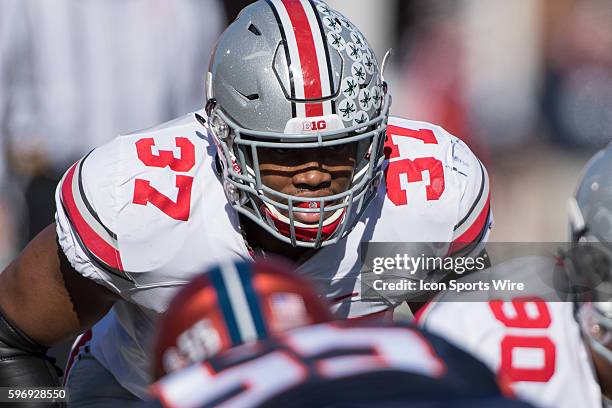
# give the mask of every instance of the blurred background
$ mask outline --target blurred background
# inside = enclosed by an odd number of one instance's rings
[[[485,163],[491,176],[495,224],[491,241],[565,241],[566,232],[566,200],[576,185],[580,170],[590,155],[612,138],[612,4],[607,0],[328,0],[329,4],[350,18],[362,29],[381,61],[388,47],[394,51],[384,73],[394,98],[391,114],[438,123],[467,142]],[[67,167],[94,147],[120,134],[147,127],[200,108],[204,101],[204,78],[209,54],[219,33],[248,1],[194,0],[0,0],[0,267],[4,266],[33,235],[53,220],[55,185]]]
[[[351,19],[367,36],[380,61],[389,47],[394,50],[384,73],[394,99],[391,114],[437,123],[465,141],[485,163],[490,174],[495,222],[491,241],[564,241],[566,237],[566,201],[573,191],[586,160],[612,138],[612,4],[606,0],[331,0],[327,2]],[[150,127],[204,106],[204,81],[209,55],[219,34],[249,0],[0,0],[0,271],[32,237],[53,220],[55,187],[66,168],[92,149],[119,134]],[[62,366],[70,342],[52,351]]]

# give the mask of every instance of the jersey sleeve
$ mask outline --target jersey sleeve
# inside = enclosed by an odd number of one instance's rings
[[[56,190],[56,226],[58,241],[72,267],[79,273],[119,294],[131,283],[123,273],[122,261],[117,238],[115,221],[118,211],[116,189],[117,173],[120,167],[119,158],[119,143],[115,140],[94,150],[70,167],[61,180]]]
[[[490,202],[490,190],[488,174],[485,167],[464,142],[456,138],[452,144],[452,168],[458,179],[461,193],[457,221],[453,228],[452,241],[449,250],[449,254],[459,254],[478,253],[483,247],[488,238],[489,232],[492,226],[493,220]]]

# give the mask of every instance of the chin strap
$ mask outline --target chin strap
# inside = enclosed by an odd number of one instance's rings
[[[264,204],[262,210],[268,222],[275,227],[278,232],[287,237],[291,237],[291,228],[289,219],[281,214],[274,208]],[[320,240],[324,241],[332,236],[336,232],[344,217],[345,209],[337,209],[333,215],[323,222]],[[312,242],[316,240],[319,225],[313,226],[294,221],[295,238],[301,241]]]

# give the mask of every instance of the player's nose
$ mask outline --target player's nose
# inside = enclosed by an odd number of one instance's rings
[[[317,151],[304,150],[302,153],[302,162],[299,170],[295,172],[292,180],[294,185],[298,188],[311,190],[316,189],[327,188],[330,186],[332,177],[330,172],[325,169],[320,156]]]
[[[297,188],[313,190],[325,188],[329,187],[331,183],[331,174],[323,169],[318,163],[309,163],[309,165],[302,171],[296,173],[293,177],[293,183]]]

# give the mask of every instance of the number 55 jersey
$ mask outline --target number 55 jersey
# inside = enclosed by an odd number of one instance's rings
[[[383,326],[350,322],[340,322],[306,327],[290,331],[280,337],[238,347],[214,357],[207,361],[173,373],[163,378],[150,388],[158,402],[145,403],[142,407],[193,408],[218,406],[229,407],[321,407],[344,406],[373,407],[526,407],[530,405],[503,396],[494,376],[481,362],[440,338],[410,326],[389,325]]]
[[[154,128],[120,137],[94,150],[69,169],[58,186],[56,222],[59,242],[72,266],[81,274],[119,294],[122,299],[105,319],[95,326],[89,348],[97,359],[132,393],[143,397],[146,392],[149,364],[147,353],[155,317],[164,310],[176,290],[200,272],[225,261],[252,258],[242,235],[238,215],[227,201],[217,169],[215,145],[208,131],[205,114],[198,112]],[[324,296],[335,303],[333,310],[338,317],[356,317],[385,311],[406,299],[406,293],[362,303],[360,273],[362,266],[359,250],[361,242],[445,242],[444,253],[473,248],[486,239],[491,223],[488,179],[485,169],[465,144],[439,127],[427,123],[389,118],[386,149],[388,158],[383,182],[379,186],[375,197],[351,232],[338,243],[320,249],[297,270],[311,280]]]

